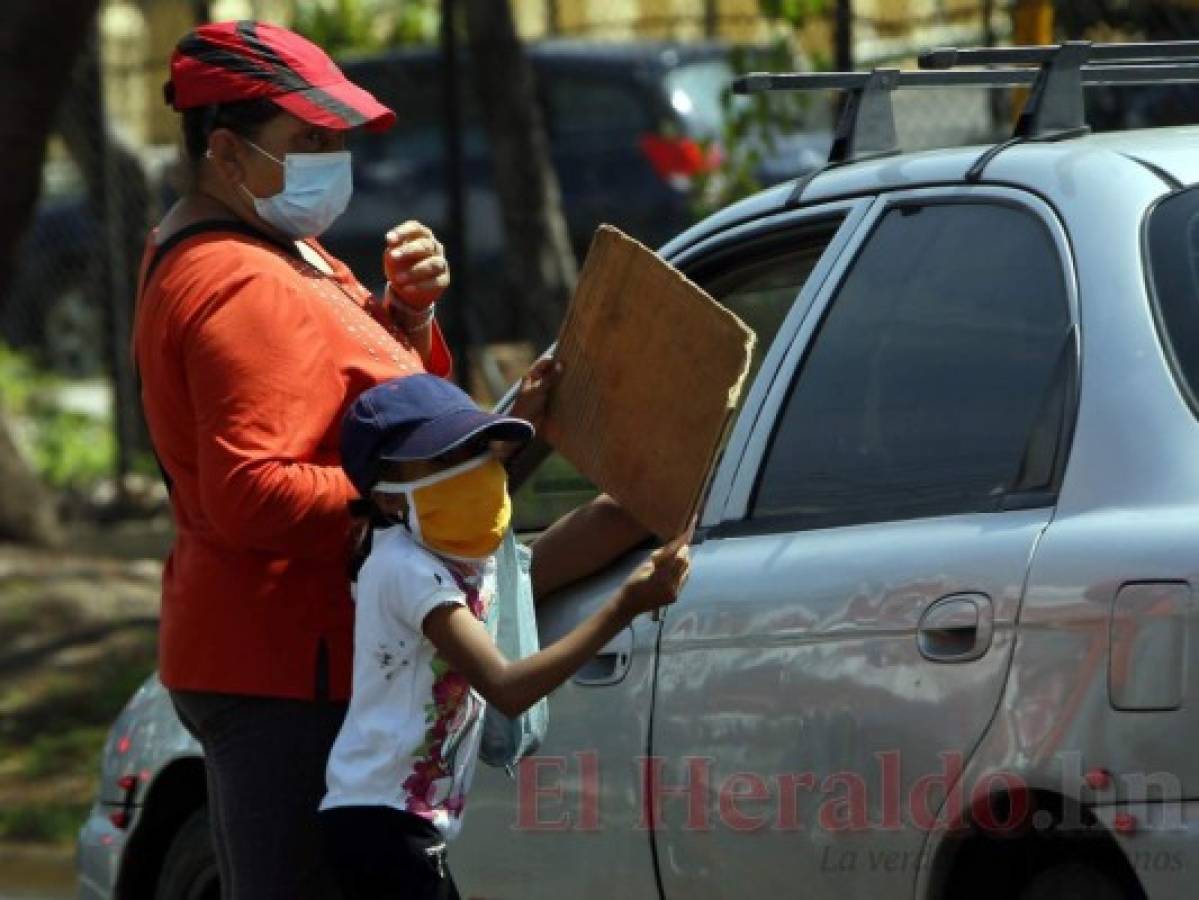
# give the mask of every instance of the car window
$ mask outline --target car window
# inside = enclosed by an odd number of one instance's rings
[[[397,122],[392,128],[378,134],[358,128],[350,134],[348,147],[353,151],[355,165],[370,169],[372,173],[385,178],[394,171],[410,174],[418,167],[440,168],[444,164],[446,115],[440,76],[436,69],[425,66],[395,64],[388,66],[363,67],[355,78],[397,113]],[[474,93],[464,80],[459,91],[463,124],[463,152],[468,158],[487,155],[487,138],[479,117]]]
[[[719,259],[702,264],[691,275],[714,296],[744,320],[756,332],[757,340],[741,402],[745,399],[748,389],[784,319],[841,220],[826,221],[795,236],[776,236],[756,248],[752,245],[727,249]],[[598,490],[558,453],[552,452],[514,495],[514,520],[517,531],[524,533],[542,530],[562,515],[594,497]]]
[[[666,72],[663,80],[667,98],[672,108],[689,126],[688,133],[708,137],[715,137],[719,135],[725,116],[722,106],[722,93],[726,91],[735,75],[733,68],[726,60],[707,60],[683,65]],[[750,104],[750,98],[740,95],[731,95],[728,102],[737,108]]]
[[[545,99],[548,129],[552,136],[572,136],[617,131],[643,131],[652,130],[654,123],[645,98],[633,81],[580,77],[560,72],[547,71],[540,74],[539,87]]]
[[[1151,213],[1147,225],[1149,267],[1154,298],[1162,328],[1162,338],[1178,378],[1194,409],[1199,411],[1199,298],[1199,189],[1189,189],[1164,200]]]
[[[1071,329],[1062,267],[1049,231],[1034,214],[1014,206],[986,202],[897,207],[884,215],[838,290],[786,399],[762,468],[751,507],[751,520],[780,520],[779,528],[813,528],[997,509],[1020,474],[1024,457],[1060,365]]]

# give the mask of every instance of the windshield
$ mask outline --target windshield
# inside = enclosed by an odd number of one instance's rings
[[[705,137],[713,137],[719,133],[724,116],[721,105],[721,93],[729,87],[735,73],[728,62],[719,59],[682,65],[667,72],[663,81],[668,99],[673,109],[686,123],[690,134]],[[732,96],[732,103],[736,106],[745,102],[747,98],[740,96]]]
[[[725,122],[747,115],[755,122],[746,133],[741,125],[737,130],[741,141],[766,142],[769,154],[783,148],[770,149],[772,140],[815,130],[826,132],[831,128],[830,112],[834,107],[825,101],[805,94],[780,92],[751,96],[731,94],[731,83],[737,73],[732,61],[717,59],[684,64],[667,72],[663,82],[669,104],[683,122],[687,133],[698,138],[720,138]],[[781,64],[774,57],[743,50],[737,67],[745,71],[777,70]]]

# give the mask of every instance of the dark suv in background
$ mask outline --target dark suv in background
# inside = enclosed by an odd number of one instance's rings
[[[693,179],[716,164],[724,115],[720,98],[734,74],[729,46],[715,44],[562,42],[529,43],[526,49],[533,66],[572,243],[581,259],[597,224],[607,221],[655,247],[694,222]],[[398,112],[398,126],[383,134],[357,134],[353,136],[355,194],[349,209],[323,240],[371,288],[382,288],[382,235],[401,220],[420,219],[442,236],[448,233],[441,56],[433,47],[342,60],[346,73]],[[106,290],[90,273],[103,252],[103,231],[80,183],[44,196],[27,232],[19,268],[0,315],[0,342],[37,352],[44,363],[68,375],[96,374],[100,366]],[[488,142],[474,102],[468,59],[461,74],[467,237],[466,263],[472,275],[469,300],[485,339],[498,340],[522,336],[506,299],[503,231]],[[830,140],[826,129],[816,134],[788,134],[761,148],[756,177],[764,186],[795,177],[821,164]],[[159,199],[168,206],[175,198],[159,176]]]
[[[724,113],[720,97],[735,74],[726,44],[620,43],[549,41],[527,45],[571,240],[581,259],[598,224],[608,221],[654,248],[695,221],[694,179],[717,165]],[[348,211],[323,239],[371,287],[382,287],[380,236],[401,219],[417,218],[441,234],[447,233],[443,130],[445,117],[440,55],[431,48],[342,61],[347,75],[397,111],[398,125],[384,134],[358,134],[353,137],[355,196]],[[504,236],[488,141],[475,104],[467,59],[461,80],[467,257],[472,272],[469,302],[489,339],[519,336],[519,327],[508,314],[513,304],[492,302],[504,299]],[[830,139],[826,131],[785,135],[762,149],[755,176],[764,186],[793,178],[822,164]]]

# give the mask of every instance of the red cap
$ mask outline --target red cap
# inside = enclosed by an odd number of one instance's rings
[[[292,31],[267,23],[241,21],[216,23],[198,27],[185,36],[176,47],[170,63],[171,78],[166,87],[167,101],[177,110],[256,99],[268,99],[286,111],[311,124],[342,131],[362,125],[371,131],[382,131],[395,124],[396,114],[365,90],[351,83],[325,52],[311,42]]]

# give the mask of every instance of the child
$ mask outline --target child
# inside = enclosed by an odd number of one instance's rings
[[[458,898],[445,862],[445,841],[456,836],[479,745],[484,700],[513,717],[566,680],[637,615],[674,601],[690,570],[686,534],[656,551],[598,612],[554,644],[525,659],[509,662],[495,647],[483,623],[495,588],[495,552],[508,528],[511,507],[504,468],[493,452],[494,441],[525,443],[534,433],[530,422],[483,412],[457,387],[436,376],[415,375],[382,384],[363,393],[347,413],[342,436],[343,466],[363,497],[372,500],[381,525],[358,575],[352,699],[347,717],[330,756],[321,820],[331,861],[346,898]]]

